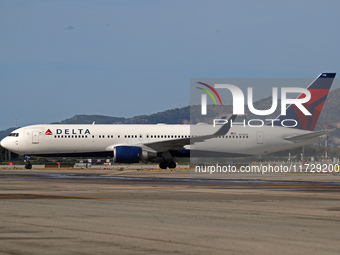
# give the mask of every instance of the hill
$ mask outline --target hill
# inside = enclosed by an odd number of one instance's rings
[[[144,115],[136,116],[131,118],[115,117],[96,115],[76,115],[73,117],[57,123],[52,124],[90,124],[94,122],[94,120],[96,124],[155,124],[159,123],[174,124],[180,124],[187,123],[190,119],[190,106],[181,108],[177,108],[156,113],[149,115]]]

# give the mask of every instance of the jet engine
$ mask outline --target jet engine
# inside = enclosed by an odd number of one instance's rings
[[[137,163],[141,161],[142,160],[149,160],[157,157],[157,153],[147,151],[143,151],[141,147],[135,146],[130,146],[123,145],[119,146],[115,146],[114,149],[114,162],[119,163]]]

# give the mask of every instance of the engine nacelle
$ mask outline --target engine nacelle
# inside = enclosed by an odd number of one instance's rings
[[[134,146],[118,146],[114,147],[114,161],[118,163],[137,163],[140,161],[142,154],[142,150],[140,147]]]
[[[147,151],[143,151],[141,147],[136,146],[132,146],[120,145],[122,146],[118,146],[114,147],[114,162],[119,163],[138,163],[142,160],[147,160],[158,157],[157,156],[157,154],[152,152]]]

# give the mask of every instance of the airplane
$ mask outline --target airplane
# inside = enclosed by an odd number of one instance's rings
[[[11,134],[3,139],[0,144],[3,148],[18,154],[33,156],[58,157],[113,157],[115,163],[134,163],[156,159],[160,161],[159,167],[163,169],[177,167],[173,157],[189,157],[193,154],[197,157],[228,157],[261,155],[294,148],[327,140],[327,134],[332,130],[313,131],[336,74],[332,73],[322,73],[313,81],[307,89],[311,92],[311,98],[307,103],[303,104],[312,115],[306,116],[294,105],[287,106],[286,115],[279,116],[273,125],[265,125],[260,128],[256,128],[248,126],[232,125],[237,116],[233,114],[224,125],[189,125],[179,124],[175,125],[161,124],[107,124],[103,125],[95,124],[90,125],[86,124],[73,125],[57,124],[31,125],[14,130]],[[280,125],[281,120],[296,120],[296,127],[284,127]],[[30,170],[33,165],[28,161],[25,167]],[[199,132],[190,133],[197,126]]]

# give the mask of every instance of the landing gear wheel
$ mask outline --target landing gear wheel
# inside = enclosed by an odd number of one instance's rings
[[[161,162],[159,165],[160,168],[162,169],[166,169],[167,167],[167,166],[166,162]]]
[[[175,162],[172,161],[168,162],[163,161],[163,162],[160,163],[159,166],[162,170],[163,169],[171,168],[172,169],[177,167],[175,166],[177,166]]]
[[[168,167],[171,168],[176,168],[176,163],[173,161],[172,161],[168,163]]]
[[[32,169],[32,165],[29,161],[25,166],[26,169]]]

